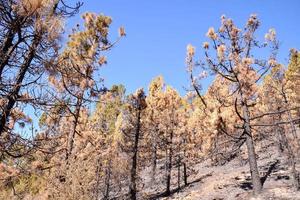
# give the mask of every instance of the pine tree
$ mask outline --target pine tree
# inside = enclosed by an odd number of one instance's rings
[[[253,53],[254,49],[260,47],[259,43],[255,37],[255,33],[259,27],[260,23],[256,16],[257,15],[251,15],[243,31],[235,26],[234,21],[223,16],[221,18],[221,26],[216,33],[213,27],[208,29],[207,36],[211,41],[211,47],[209,43],[204,43],[203,47],[205,50],[205,62],[202,63],[213,73],[216,74],[229,81],[231,93],[235,99],[233,106],[237,116],[243,121],[243,133],[242,137],[246,139],[246,144],[248,152],[248,157],[254,193],[259,194],[262,190],[262,185],[259,174],[257,163],[253,133],[251,126],[251,115],[254,113],[250,106],[255,103],[257,99],[257,81],[258,83],[270,69],[276,65],[276,53],[278,48],[278,44],[275,31],[272,28],[266,35],[267,44],[265,47],[269,46],[271,49],[271,54],[269,59],[263,59],[255,58]],[[193,75],[193,70],[195,65],[193,58],[195,51],[193,47],[189,44],[188,49],[187,58],[188,70],[190,74],[192,85],[205,106],[207,107],[207,102],[205,102],[199,90],[201,89]]]

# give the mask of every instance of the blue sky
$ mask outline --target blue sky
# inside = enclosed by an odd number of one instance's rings
[[[196,46],[197,55],[201,55],[202,47],[202,42],[206,40],[205,34],[210,26],[219,27],[220,23],[220,17],[223,13],[228,17],[233,19],[239,26],[243,26],[250,14],[256,13],[260,19],[262,23],[259,34],[262,38],[269,28],[275,28],[281,43],[279,58],[280,62],[287,63],[288,56],[290,48],[300,48],[300,28],[299,24],[300,14],[299,10],[300,6],[300,0],[185,0],[126,0],[84,0],[84,5],[81,9],[81,13],[88,11],[105,14],[112,17],[113,23],[110,32],[111,39],[117,38],[117,31],[119,26],[124,26],[126,30],[127,36],[112,50],[107,55],[109,64],[102,69],[102,76],[104,77],[106,86],[121,83],[125,85],[129,93],[140,87],[147,88],[148,83],[157,75],[163,75],[167,83],[171,85],[184,94],[183,87],[188,85],[188,77],[185,71],[185,62],[186,45],[190,43]],[[80,17],[78,16],[67,22],[68,27],[81,22]]]

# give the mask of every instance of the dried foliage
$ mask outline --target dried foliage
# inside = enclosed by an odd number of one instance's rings
[[[83,24],[75,27],[64,45],[61,39],[65,27],[64,22],[71,16],[77,13],[82,3],[78,3],[73,7],[60,0],[53,1],[43,0],[9,0],[0,2],[0,180],[0,199],[143,199],[160,196],[168,196],[193,182],[194,166],[203,161],[210,160],[212,165],[225,165],[236,157],[242,161],[246,146],[254,193],[259,194],[263,189],[258,168],[256,150],[257,144],[263,141],[272,141],[278,149],[278,155],[286,156],[291,170],[292,182],[295,188],[299,190],[299,174],[296,167],[300,149],[300,97],[300,54],[296,49],[291,50],[289,65],[285,66],[276,62],[278,46],[275,29],[271,29],[266,33],[264,41],[259,41],[256,32],[261,24],[256,15],[251,15],[242,30],[236,26],[232,19],[221,16],[221,26],[217,29],[210,27],[206,35],[210,42],[203,42],[204,58],[195,61],[196,49],[190,43],[187,47],[186,63],[192,89],[183,97],[175,89],[165,83],[162,76],[155,77],[149,85],[148,92],[141,88],[132,94],[127,94],[123,85],[115,85],[108,89],[103,86],[103,80],[100,75],[101,67],[108,62],[105,55],[126,33],[124,27],[119,27],[119,37],[114,41],[110,41],[109,32],[112,19],[108,16],[86,13],[82,16]],[[209,76],[214,79],[204,94],[201,83]],[[35,117],[31,117],[34,111],[39,118],[39,128],[35,133],[33,129]],[[269,57],[260,58],[256,52],[265,50],[269,53]],[[25,136],[21,130],[32,128],[32,136]]]

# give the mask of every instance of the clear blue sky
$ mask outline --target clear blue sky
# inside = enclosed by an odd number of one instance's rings
[[[139,87],[143,87],[147,88],[148,83],[157,75],[163,75],[167,83],[179,90],[183,94],[184,92],[183,87],[188,85],[188,77],[185,71],[185,62],[186,45],[190,43],[199,48],[195,49],[200,56],[202,43],[206,39],[205,34],[210,26],[219,27],[220,23],[220,17],[223,13],[228,17],[232,18],[239,26],[243,26],[250,14],[256,13],[262,22],[260,34],[263,38],[265,32],[270,28],[275,28],[281,42],[281,46],[279,54],[279,61],[287,63],[288,56],[290,48],[300,48],[300,0],[185,0],[84,0],[84,5],[81,10],[81,13],[88,11],[105,14],[111,16],[113,20],[113,24],[110,31],[112,39],[117,37],[117,31],[119,26],[123,25],[126,29],[127,35],[113,50],[108,53],[108,65],[103,68],[102,71],[106,86],[121,83],[125,85],[128,92],[132,92]],[[69,22],[68,26],[81,22],[79,16],[74,18]]]

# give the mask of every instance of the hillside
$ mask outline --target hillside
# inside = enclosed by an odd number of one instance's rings
[[[288,164],[288,160],[276,153],[275,144],[269,142],[258,149],[258,158],[259,170],[261,173],[261,177],[266,178],[264,185],[264,192],[259,196],[255,197],[253,196],[251,179],[246,159],[236,158],[222,166],[212,166],[209,161],[198,164],[195,168],[198,173],[190,178],[191,182],[188,186],[183,188],[179,191],[177,191],[169,197],[157,198],[163,200],[246,200],[250,199],[255,200],[300,200],[300,192],[294,190],[291,182],[290,171]]]

